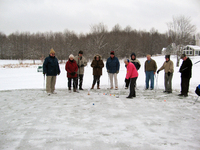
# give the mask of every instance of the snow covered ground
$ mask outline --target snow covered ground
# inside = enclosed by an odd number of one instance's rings
[[[10,68],[0,68],[0,123],[0,150],[20,149],[25,150],[29,149],[34,150],[38,149],[69,150],[89,150],[98,149],[127,150],[134,149],[163,150],[167,149],[174,150],[192,149],[196,150],[200,149],[200,100],[193,104],[197,97],[194,91],[197,85],[200,84],[199,77],[200,71],[199,69],[200,63],[193,66],[193,76],[190,82],[190,90],[188,98],[181,98],[177,96],[180,90],[180,73],[178,73],[179,67],[175,67],[173,79],[173,94],[164,94],[164,71],[161,71],[155,80],[155,86],[156,90],[144,90],[145,81],[144,68],[144,62],[147,58],[139,58],[142,65],[137,82],[136,98],[130,99],[125,99],[128,95],[129,91],[124,89],[124,80],[126,72],[123,61],[121,61],[120,73],[118,74],[119,90],[107,90],[108,84],[108,77],[105,67],[101,79],[101,90],[96,89],[88,92],[88,90],[91,86],[93,77],[89,61],[85,71],[83,87],[85,90],[78,93],[68,93],[67,88],[66,72],[62,63],[60,66],[62,73],[57,78],[56,90],[58,94],[48,96],[44,91],[44,78],[41,72],[37,72],[37,65],[28,67]],[[159,69],[165,60],[164,56],[152,57],[157,63]],[[0,66],[7,64],[17,64],[17,61],[12,61],[0,60]],[[194,63],[200,60],[200,57],[190,57]],[[172,60],[176,65],[176,58],[172,56]]]

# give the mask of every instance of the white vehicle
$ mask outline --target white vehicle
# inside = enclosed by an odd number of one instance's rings
[[[43,72],[43,66],[38,66],[37,71],[38,72]]]

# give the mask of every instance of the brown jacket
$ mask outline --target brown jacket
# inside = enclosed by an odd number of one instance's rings
[[[165,69],[165,73],[169,73],[167,72],[173,73],[174,72],[174,68],[173,63],[170,59],[167,63],[166,60],[163,65],[159,70],[161,70]]]
[[[149,63],[147,59],[145,62],[145,72],[148,71],[152,71],[156,72],[157,68],[157,64],[156,64],[155,60],[151,59]]]
[[[91,64],[91,66],[93,69],[93,75],[102,75],[102,69],[104,66],[104,64],[100,55],[96,54],[98,55],[95,55],[93,60]],[[96,56],[99,56],[99,61],[96,60]]]

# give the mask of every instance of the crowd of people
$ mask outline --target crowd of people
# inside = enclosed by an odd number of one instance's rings
[[[160,70],[164,70],[165,74],[164,75],[165,83],[164,81],[165,88],[164,92],[169,94],[172,93],[172,81],[174,69],[173,61],[170,60],[170,55],[165,55],[165,61],[161,67],[157,71],[157,65],[156,61],[151,58],[151,55],[147,54],[146,57],[147,59],[144,64],[144,70],[146,78],[146,89],[154,90],[154,83],[155,73],[159,74]],[[82,86],[84,74],[84,67],[87,66],[87,60],[83,55],[83,51],[79,51],[77,56],[70,54],[65,66],[65,70],[67,71],[68,85],[68,90],[71,92],[73,86],[73,90],[75,93],[78,89],[83,90]],[[59,65],[58,60],[55,56],[55,51],[51,48],[49,56],[45,58],[43,65],[43,74],[46,75],[46,91],[48,95],[56,94],[55,89],[56,80],[56,76],[60,74],[60,69]],[[124,61],[127,71],[125,78],[125,89],[130,89],[129,95],[125,98],[132,98],[137,96],[135,91],[137,78],[138,78],[138,71],[141,66],[140,61],[136,58],[136,54],[132,53],[129,59],[125,59]],[[179,71],[181,74],[181,93],[177,96],[182,96],[187,97],[188,95],[190,79],[192,75],[192,62],[189,57],[182,53],[181,58],[183,61]],[[118,59],[115,55],[115,51],[111,51],[110,56],[107,60],[105,65],[107,70],[110,82],[110,89],[118,90],[118,82],[117,75],[120,69],[120,63]],[[96,82],[97,84],[97,89],[100,89],[100,78],[102,74],[102,68],[104,67],[104,63],[102,59],[101,55],[98,54],[94,56],[91,65],[93,69],[93,80],[91,89],[94,89]]]

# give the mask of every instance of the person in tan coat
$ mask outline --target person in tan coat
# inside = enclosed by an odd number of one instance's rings
[[[102,74],[102,69],[104,66],[104,64],[100,55],[96,54],[98,55],[95,55],[93,60],[91,64],[91,66],[93,69],[93,82],[91,90],[92,88],[93,90],[96,83],[97,81],[97,89],[100,89],[99,84],[100,86],[100,77]]]
[[[164,92],[168,93],[172,93],[172,79],[174,70],[174,66],[172,61],[170,59],[170,55],[166,55],[165,58],[166,60],[161,67],[157,72],[157,74],[162,70],[164,69],[165,73],[164,78],[165,76],[165,84],[164,82],[165,86],[165,90]]]
[[[84,67],[88,66],[87,65],[87,61],[85,57],[83,55],[83,51],[79,51],[78,56],[75,56],[74,60],[76,61],[78,68],[77,74],[78,74],[77,86],[75,87],[78,87],[78,82],[79,84],[79,90],[83,90],[82,86],[84,73]]]

